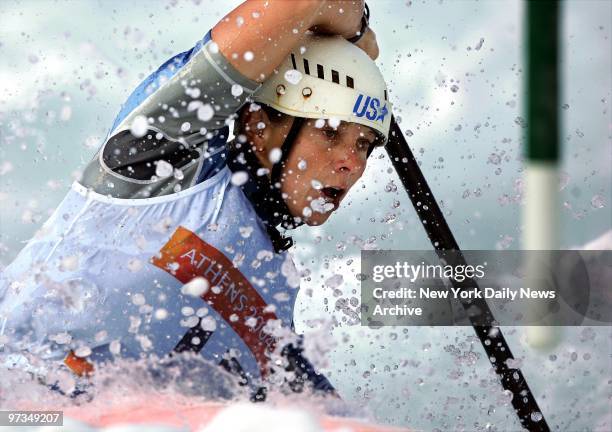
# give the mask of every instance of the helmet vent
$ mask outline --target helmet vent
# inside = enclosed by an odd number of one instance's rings
[[[323,79],[324,79],[324,69],[322,65],[318,64],[317,65],[317,74],[318,78]]]
[[[304,66],[304,70],[307,75],[310,75],[310,71],[309,64],[308,60],[304,58],[303,61]]]
[[[332,70],[332,82],[339,84],[339,75],[338,71],[334,70]]]
[[[328,73],[327,79],[330,79],[329,73],[331,72],[331,77],[331,81],[336,84],[342,85],[341,82],[340,72],[336,70],[329,68]],[[317,74],[316,74],[319,79],[325,79],[325,67],[322,65],[317,63],[316,66]],[[303,66],[303,72],[307,75],[311,75],[309,59],[302,58]],[[353,89],[355,88],[354,78],[350,76],[346,75],[346,87]],[[292,53],[290,55],[292,65],[295,70],[299,70],[298,67],[298,59],[296,59],[296,54]],[[387,95],[385,90],[385,101],[387,101]]]

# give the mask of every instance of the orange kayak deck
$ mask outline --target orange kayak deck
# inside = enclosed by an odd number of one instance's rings
[[[283,430],[314,432],[340,431],[361,432],[408,432],[410,430],[368,423],[362,420],[318,414],[310,409],[293,405],[277,406],[267,404],[206,402],[193,404],[162,397],[158,397],[140,402],[134,402],[108,407],[85,406],[64,408],[64,417],[74,419],[96,427],[105,427],[119,425],[149,425],[173,427],[195,431],[245,430],[244,426],[254,431],[264,430],[277,431],[280,422],[283,426]]]

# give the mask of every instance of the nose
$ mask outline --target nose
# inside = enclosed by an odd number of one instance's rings
[[[364,162],[358,153],[354,151],[344,149],[337,152],[334,165],[334,169],[338,172],[345,173],[350,173],[355,174],[360,173],[363,167]]]

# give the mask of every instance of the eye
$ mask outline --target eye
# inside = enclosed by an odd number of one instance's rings
[[[366,139],[361,139],[357,141],[356,145],[358,150],[361,151],[368,151],[368,150],[373,143],[372,143]]]

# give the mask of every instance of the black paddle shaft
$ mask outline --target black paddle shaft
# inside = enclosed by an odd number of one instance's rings
[[[392,118],[390,134],[386,147],[388,155],[407,193],[432,244],[441,258],[448,259],[444,252],[455,251],[453,265],[466,265],[465,260],[446,220],[406,140],[394,118]],[[520,369],[508,367],[507,361],[514,358],[500,328],[496,324],[493,316],[485,299],[462,303],[466,309],[476,306],[482,313],[476,317],[468,313],[472,325],[493,367],[500,379],[504,389],[512,392],[512,404],[523,427],[530,431],[546,432],[551,431]],[[477,287],[475,280],[467,280],[459,284],[452,280],[453,286],[464,287]]]

